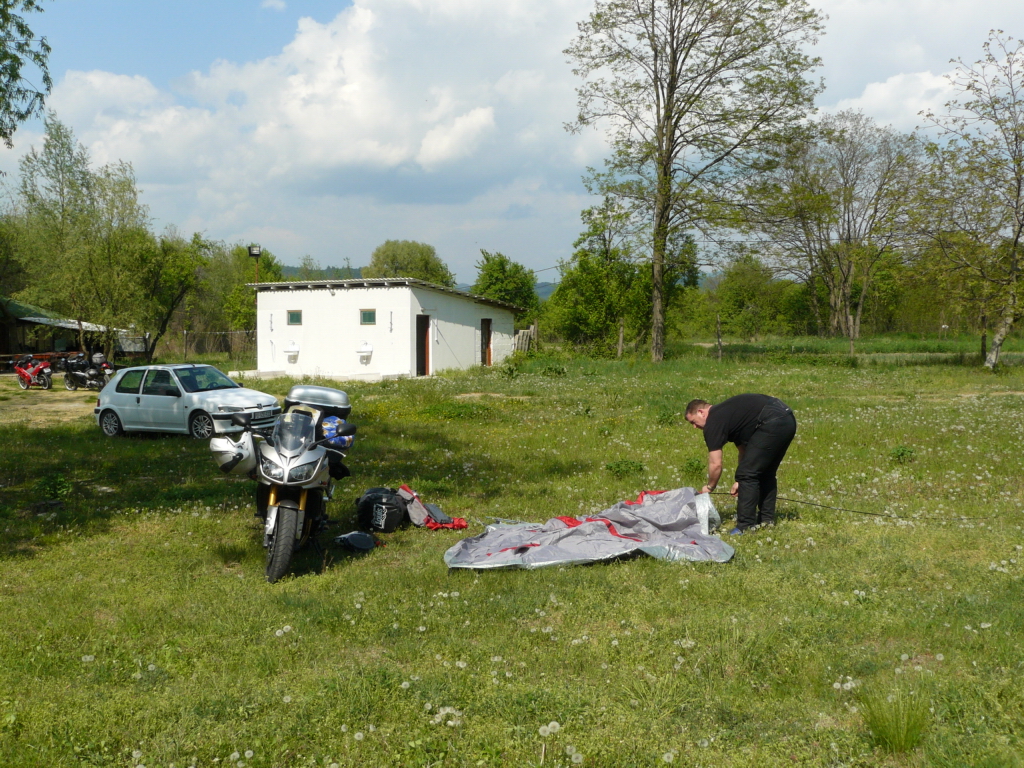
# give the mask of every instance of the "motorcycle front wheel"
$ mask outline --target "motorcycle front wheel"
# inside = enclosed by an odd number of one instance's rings
[[[282,577],[288,570],[296,542],[296,531],[298,520],[298,509],[293,506],[282,504],[278,508],[274,529],[269,538],[265,572],[267,581],[272,584]]]
[[[64,385],[66,390],[71,391],[76,391],[78,387],[77,383],[74,378],[70,373],[64,373]]]
[[[22,390],[26,390],[29,388],[30,384],[28,380],[20,375],[18,377],[18,383]]]

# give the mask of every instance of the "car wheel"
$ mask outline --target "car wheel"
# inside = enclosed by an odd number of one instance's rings
[[[214,434],[214,425],[212,417],[207,413],[203,411],[197,411],[190,416],[189,423],[189,433],[193,438],[202,440],[211,438]]]
[[[100,427],[104,434],[109,437],[116,437],[124,434],[123,427],[119,418],[115,412],[109,409],[102,412],[100,416]]]

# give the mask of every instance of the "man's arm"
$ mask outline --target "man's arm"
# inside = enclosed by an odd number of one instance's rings
[[[708,483],[701,489],[700,493],[708,493],[714,490],[717,485],[722,472],[722,465],[723,451],[721,449],[714,451],[710,451],[708,455]]]
[[[738,464],[742,461],[744,456],[745,450],[745,445],[737,445],[738,453]],[[739,486],[738,482],[734,482],[730,490],[730,494],[735,497],[738,495]]]

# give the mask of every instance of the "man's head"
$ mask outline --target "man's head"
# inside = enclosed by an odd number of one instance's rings
[[[703,430],[707,417],[712,405],[706,401],[699,399],[694,399],[688,403],[685,413],[685,420],[698,429]]]

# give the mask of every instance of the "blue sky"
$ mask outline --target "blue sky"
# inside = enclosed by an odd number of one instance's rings
[[[580,229],[579,211],[591,203],[579,179],[587,165],[599,166],[607,148],[600,130],[571,136],[561,126],[574,116],[576,83],[562,53],[593,0],[129,0],[53,0],[30,21],[52,44],[51,70],[56,86],[48,105],[70,126],[98,164],[120,160],[132,162],[157,230],[169,225],[230,242],[258,241],[292,265],[307,253],[324,265],[365,264],[375,246],[386,239],[414,239],[432,243],[461,281],[472,282],[480,249],[499,250],[537,271],[566,258]],[[824,110],[859,108],[882,123],[911,131],[922,109],[939,107],[950,96],[943,79],[952,58],[976,59],[990,27],[1024,35],[1024,12],[1018,0],[820,0],[828,31],[818,47],[828,88],[818,104]],[[18,156],[42,140],[40,124],[32,122],[18,131],[13,151],[0,150],[0,168],[15,180]]]

